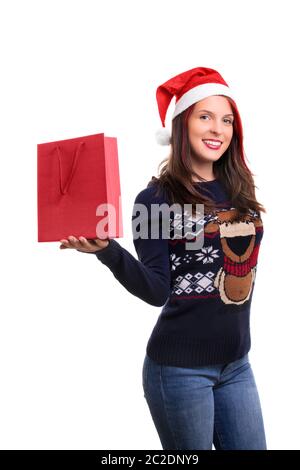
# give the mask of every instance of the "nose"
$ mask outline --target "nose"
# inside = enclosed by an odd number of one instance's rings
[[[220,140],[222,140],[220,136],[221,136],[222,130],[222,124],[217,121],[213,121],[212,124],[211,128],[211,132],[212,132],[216,138],[220,138]]]

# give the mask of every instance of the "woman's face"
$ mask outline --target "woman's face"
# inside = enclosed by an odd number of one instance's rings
[[[196,103],[188,121],[188,134],[193,156],[200,162],[213,162],[218,160],[226,150],[230,144],[233,133],[233,121],[234,117],[232,109],[228,100],[224,96],[214,95],[206,98]],[[209,140],[211,139],[222,141],[222,143],[216,147],[210,148],[205,144],[204,140]]]

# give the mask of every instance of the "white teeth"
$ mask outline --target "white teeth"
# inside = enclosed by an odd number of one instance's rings
[[[217,143],[213,141],[205,140],[203,141],[207,143],[208,143],[208,144],[216,146],[216,147],[221,145],[221,143]]]

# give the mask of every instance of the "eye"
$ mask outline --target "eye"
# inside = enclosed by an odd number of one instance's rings
[[[223,120],[226,121],[231,124],[233,123],[233,120],[227,119]],[[209,117],[208,115],[203,115],[201,116],[200,117],[200,118]]]

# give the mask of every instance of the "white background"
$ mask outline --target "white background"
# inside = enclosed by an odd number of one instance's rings
[[[1,273],[0,376],[0,444],[3,449],[162,449],[143,394],[141,373],[146,344],[161,308],[151,306],[129,293],[96,257],[71,250],[59,250],[59,243],[37,243],[37,215],[36,144],[103,132],[118,139],[124,231],[120,244],[136,256],[131,235],[131,212],[135,195],[144,188],[170,149],[156,144],[154,134],[160,123],[155,95],[158,86],[173,76],[194,67],[203,66],[217,69],[234,91],[243,122],[248,164],[256,176],[257,198],[269,212],[263,215],[265,230],[259,256],[256,286],[251,309],[252,347],[249,355],[260,394],[269,449],[300,449],[298,423],[300,419],[299,396],[299,223],[296,211],[299,195],[299,29],[296,1],[243,2],[239,1],[101,1],[90,0],[12,1],[1,2],[0,13],[1,75],[0,102],[1,124]],[[169,107],[166,124],[170,128],[174,100]]]

